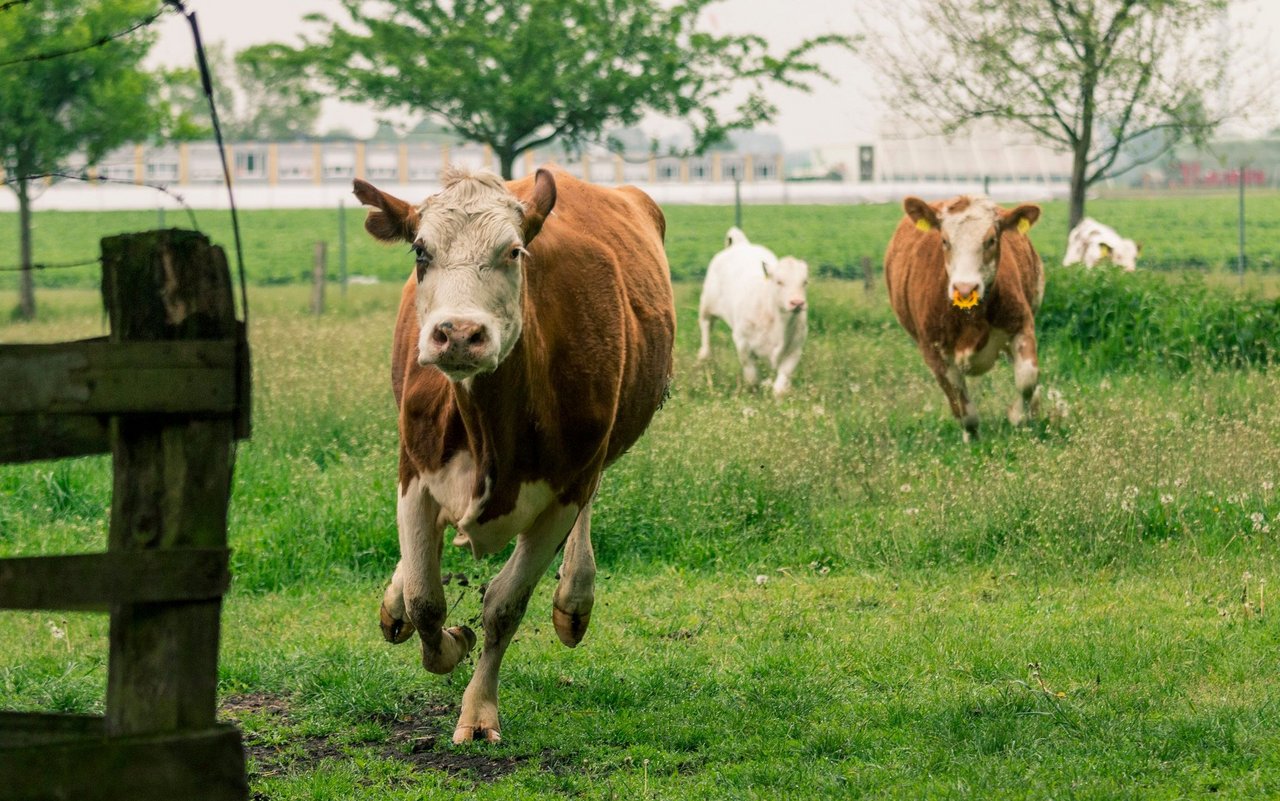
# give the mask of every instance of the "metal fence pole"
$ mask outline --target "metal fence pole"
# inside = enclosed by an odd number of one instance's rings
[[[1238,176],[1239,191],[1238,200],[1238,269],[1240,285],[1244,287],[1244,273],[1246,264],[1245,245],[1245,168],[1243,164],[1239,169]]]
[[[347,260],[347,247],[345,225],[345,201],[340,198],[338,210],[338,247],[340,287],[341,293],[345,298],[348,283]]]
[[[740,188],[741,186],[741,178],[735,175],[734,182],[735,223],[735,226],[741,229],[742,225],[742,212]]]

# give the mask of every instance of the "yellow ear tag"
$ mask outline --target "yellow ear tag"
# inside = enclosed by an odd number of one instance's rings
[[[1110,257],[1112,252],[1111,248],[1105,244],[1101,244],[1100,249],[1101,255],[1106,258]]]
[[[920,232],[927,232],[931,230],[932,226],[928,220],[924,218],[921,218],[916,221],[915,226]]]
[[[1023,218],[1018,221],[1017,228],[1018,232],[1024,235],[1031,229],[1031,223],[1025,218]]]

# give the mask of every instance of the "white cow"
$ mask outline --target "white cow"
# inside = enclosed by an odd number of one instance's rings
[[[772,387],[775,395],[785,394],[790,385],[790,378],[798,364],[807,334],[807,302],[808,264],[800,259],[785,257],[780,260],[767,248],[751,243],[740,229],[733,227],[726,234],[726,247],[710,261],[701,297],[699,312],[701,335],[700,361],[710,357],[710,333],[712,318],[720,318],[730,326],[746,384],[753,387],[760,379],[755,359],[766,360],[775,375]]]
[[[1135,271],[1136,261],[1141,251],[1141,245],[1120,236],[1115,230],[1092,219],[1085,217],[1071,232],[1068,239],[1067,251],[1063,261],[1064,266],[1083,262],[1086,267],[1092,268],[1107,258],[1127,271]]]

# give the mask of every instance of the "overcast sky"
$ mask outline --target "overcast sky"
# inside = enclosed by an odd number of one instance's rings
[[[829,49],[820,58],[828,70],[841,79],[837,85],[819,83],[812,94],[778,88],[771,98],[780,111],[772,129],[782,137],[787,150],[866,143],[874,139],[881,114],[875,84],[865,63],[847,52]],[[725,0],[710,7],[705,17],[707,27],[717,32],[754,32],[765,36],[778,53],[810,36],[828,32],[856,33],[860,30],[857,16],[858,0]],[[273,41],[295,43],[306,26],[301,17],[314,11],[341,16],[338,0],[187,0],[188,6],[196,11],[206,43],[225,42],[232,51],[257,43]],[[1246,49],[1272,51],[1280,37],[1280,0],[1236,0],[1232,13],[1233,20],[1250,20]],[[192,63],[190,36],[185,24],[174,15],[165,16],[151,62],[172,65]],[[358,108],[329,102],[321,121],[321,129],[342,126],[363,135],[373,132],[375,115]]]

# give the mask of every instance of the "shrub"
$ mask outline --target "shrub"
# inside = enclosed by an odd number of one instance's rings
[[[1056,268],[1050,274],[1044,303],[1037,317],[1038,338],[1058,353],[1058,372],[1099,371],[1158,368],[1181,373],[1198,363],[1218,367],[1255,367],[1275,362],[1280,341],[1280,300],[1269,300],[1212,286],[1201,274],[1188,272],[1172,276],[1144,272],[1128,273],[1115,269]]]

